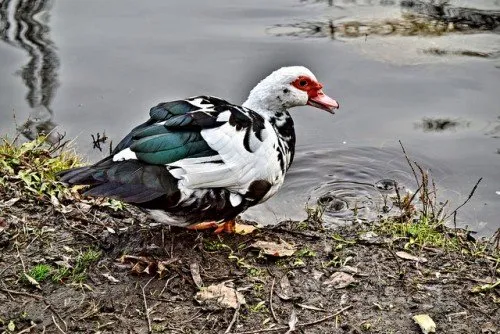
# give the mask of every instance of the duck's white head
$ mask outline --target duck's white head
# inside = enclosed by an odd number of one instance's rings
[[[339,104],[335,100],[324,94],[322,90],[323,85],[318,82],[314,74],[308,68],[301,66],[292,66],[290,67],[283,67],[273,72],[253,88],[243,106],[261,113],[270,114],[281,112],[292,107],[309,105],[329,112],[333,114],[335,109],[339,109]]]

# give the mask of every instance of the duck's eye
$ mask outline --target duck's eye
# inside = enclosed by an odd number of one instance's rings
[[[301,80],[300,82],[299,80],[299,84],[302,88],[303,87],[307,86],[308,82],[305,80]]]

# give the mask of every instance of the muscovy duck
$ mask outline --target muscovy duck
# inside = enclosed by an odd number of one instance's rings
[[[150,119],[132,130],[116,147],[111,155],[93,165],[66,170],[59,174],[60,180],[69,185],[88,185],[85,195],[114,198],[137,206],[149,212],[154,219],[162,223],[195,229],[216,228],[216,233],[223,231],[234,232],[236,216],[248,208],[265,201],[275,194],[283,184],[285,175],[293,160],[296,140],[293,121],[288,111],[291,107],[309,105],[333,113],[339,106],[337,102],[323,93],[322,86],[311,71],[301,66],[281,67],[257,84],[241,107],[219,98],[210,96],[198,96],[185,99],[161,103],[150,109]]]

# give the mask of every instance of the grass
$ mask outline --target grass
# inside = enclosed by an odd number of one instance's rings
[[[54,283],[64,283],[68,282],[75,283],[83,283],[87,278],[87,273],[90,267],[99,260],[102,254],[99,250],[89,248],[80,253],[73,261],[66,266],[60,265],[56,268],[55,268],[48,264],[37,264],[27,272],[28,276],[37,282],[40,283],[50,278]],[[28,281],[23,274],[22,280],[26,282]]]
[[[52,276],[52,281],[62,283],[68,281],[75,283],[81,283],[85,281],[87,277],[87,273],[90,266],[99,260],[102,254],[101,252],[93,248],[89,248],[78,255],[74,262],[74,267],[66,267],[60,266],[57,270]]]
[[[49,265],[45,264],[38,264],[35,266],[30,270],[29,269],[28,275],[34,279],[38,282],[42,282],[48,278],[51,274],[53,272],[54,268]]]
[[[17,144],[15,139],[2,138],[0,144],[0,187],[11,187],[14,185],[19,186],[23,195],[38,198],[50,198],[53,196],[59,199],[70,196],[70,190],[61,183],[56,180],[56,174],[60,171],[80,165],[82,160],[78,157],[70,150],[64,149],[67,142],[51,145],[47,144],[43,136],[33,141],[21,144]]]

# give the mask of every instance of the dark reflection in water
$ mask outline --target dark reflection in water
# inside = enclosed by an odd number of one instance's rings
[[[500,51],[491,52],[487,52],[467,50],[446,50],[438,48],[430,48],[422,50],[424,53],[439,56],[463,56],[483,58],[500,58]]]
[[[279,36],[289,36],[305,38],[314,37],[327,37],[332,39],[366,37],[371,35],[384,36],[438,36],[453,33],[472,33],[484,31],[500,32],[500,11],[474,9],[476,8],[454,7],[445,2],[441,3],[409,0],[405,0],[400,3],[403,15],[399,18],[390,18],[361,21],[356,19],[346,20],[342,17],[342,22],[335,22],[339,19],[331,19],[327,21],[312,21],[287,24],[279,24],[267,29],[270,33]],[[397,4],[393,1],[366,1],[345,0],[341,1],[329,1],[329,5],[343,10],[342,4],[346,4],[358,6],[391,6]],[[478,54],[465,51],[454,54],[465,56],[478,56]]]
[[[437,20],[447,23],[451,23],[459,27],[463,24],[465,29],[494,30],[500,26],[500,11],[483,10],[472,8],[458,7],[454,7],[445,2],[440,3],[410,0],[403,0],[401,3],[401,8],[409,10],[413,13]]]
[[[52,0],[3,0],[0,4],[0,39],[9,45],[26,51],[29,57],[28,63],[24,65],[18,73],[22,79],[28,90],[26,101],[32,110],[28,118],[18,129],[27,139],[33,139],[40,134],[49,134],[48,141],[55,142],[60,136],[52,130],[57,126],[53,120],[53,112],[51,106],[58,84],[58,78],[57,71],[59,67],[59,61],[54,43],[50,40],[48,22],[50,17],[49,13],[52,7]]]
[[[425,118],[419,123],[415,124],[415,127],[423,129],[424,132],[441,132],[449,130],[456,130],[461,127],[465,128],[470,126],[470,122],[465,120],[445,118]]]

